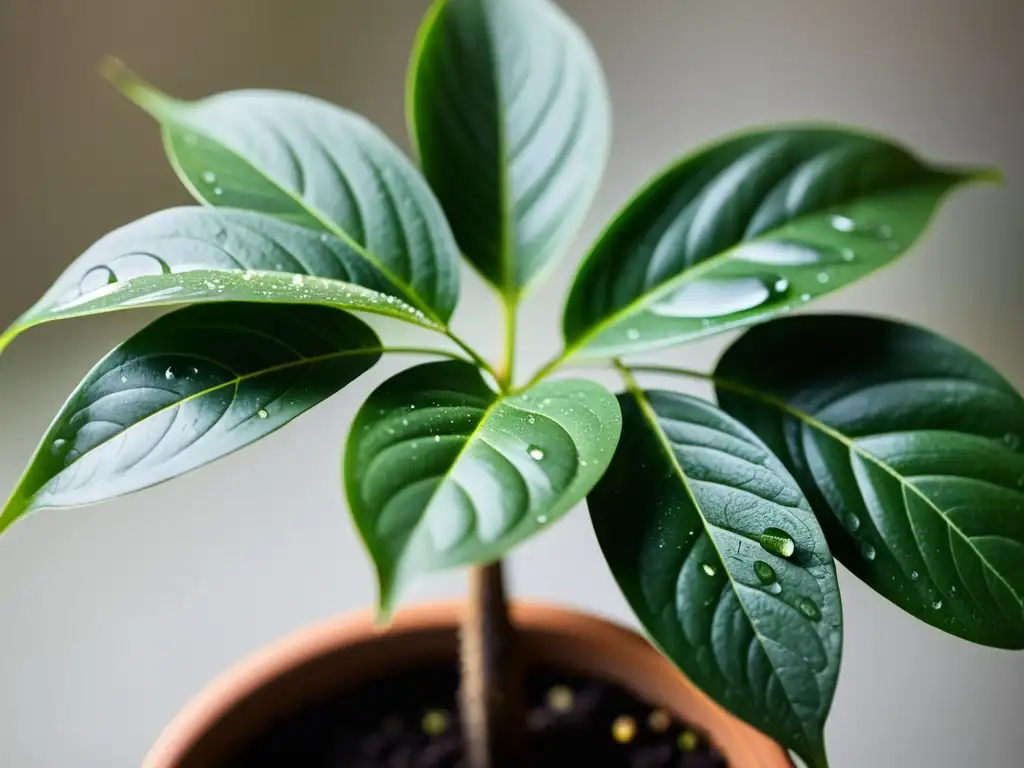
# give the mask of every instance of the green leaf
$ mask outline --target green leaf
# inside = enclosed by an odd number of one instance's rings
[[[376,565],[379,580],[381,613],[391,614],[402,586],[419,574],[496,560],[518,543],[561,518],[591,489],[609,463],[619,434],[620,416],[614,396],[593,382],[568,380],[542,383],[520,394],[500,397],[487,386],[478,369],[467,363],[455,361],[424,364],[400,373],[377,388],[357,414],[346,448],[344,472],[347,494],[354,519]]]
[[[610,469],[587,498],[598,540],[622,591],[652,640],[692,681],[730,711],[804,757],[815,768],[827,766],[822,732],[835,689],[841,654],[842,611],[835,569],[824,536],[795,480],[754,434],[711,404],[671,391],[631,391],[620,396],[624,429]]]
[[[374,268],[354,253],[343,240],[250,212],[188,207],[167,210],[146,216],[103,237],[69,266],[42,299],[0,336],[0,350],[25,329],[54,320],[146,306],[165,306],[217,301],[319,304],[386,315],[430,328],[439,329],[424,313],[391,294],[399,292]]]
[[[847,130],[807,127],[761,131],[731,138],[687,157],[650,183],[616,218],[588,255],[571,290],[563,322],[569,353],[590,356],[617,355],[663,347],[762,320],[800,306],[893,262],[918,239],[944,196],[957,186],[992,174],[930,165],[890,141]]]
[[[550,0],[436,0],[423,23],[410,74],[408,105],[410,127],[425,174],[444,207],[462,251],[485,278],[513,301],[554,262],[580,225],[595,194],[605,167],[610,141],[610,104],[599,61],[582,31]]]
[[[104,71],[114,85],[161,124],[167,155],[182,181],[196,199],[206,204],[259,212],[337,237],[402,290],[412,304],[440,323],[448,322],[458,295],[458,250],[442,210],[419,172],[388,138],[364,118],[313,97],[295,93],[263,90],[233,91],[190,102],[172,98],[144,83],[115,61],[108,61]]]
[[[749,331],[724,356],[717,369],[719,401],[726,410],[749,425],[777,452],[800,482],[820,520],[837,559],[879,593],[928,624],[977,643],[1009,649],[1024,649],[1024,455],[1020,451],[1024,430],[1024,400],[1004,378],[970,352],[927,331],[882,319],[826,314],[780,320]]]
[[[253,304],[216,304],[190,307],[165,315],[116,348],[85,377],[50,427],[0,517],[0,532],[31,510],[95,503],[152,486],[226,455],[269,434],[347,385],[375,364],[382,352],[379,340],[367,325],[345,312],[314,306],[272,306]]]

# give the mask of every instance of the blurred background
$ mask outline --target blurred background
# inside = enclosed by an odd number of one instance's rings
[[[561,298],[584,246],[638,185],[688,147],[746,126],[780,120],[824,119],[855,124],[900,137],[931,158],[999,166],[1008,178],[1003,188],[975,188],[953,197],[920,245],[897,265],[818,306],[890,315],[925,324],[973,348],[1024,388],[1023,238],[1024,118],[1022,111],[1024,4],[1016,0],[561,0],[592,38],[606,69],[615,108],[615,144],[605,185],[571,257],[524,308],[520,365],[533,367],[556,351]],[[338,481],[339,450],[355,405],[396,367],[394,360],[264,442],[164,486],[98,507],[37,515],[16,525],[0,543],[0,765],[15,768],[126,768],[136,766],[162,727],[210,678],[258,647],[309,622],[370,604],[374,594],[369,564],[347,518]],[[305,91],[365,113],[404,147],[403,84],[411,42],[428,0],[0,0],[0,320],[5,326],[36,299],[67,263],[104,232],[148,212],[189,201],[164,160],[156,127],[94,74],[100,56],[114,53],[158,86],[184,98],[253,85]],[[1021,766],[1024,669],[1020,656],[975,647],[933,631],[869,592],[840,568],[847,620],[844,665],[827,734],[835,768],[944,768],[968,764],[997,768]],[[153,316],[142,312],[51,325],[25,334],[0,359],[0,495],[12,487],[51,417],[94,361]],[[517,596],[566,603],[630,623],[626,607],[604,565],[584,510],[579,510],[512,557],[512,587]],[[498,319],[486,290],[467,271],[456,329],[486,349],[497,349]],[[465,585],[461,573],[428,579],[408,600],[458,595]],[[692,366],[710,366],[727,337],[670,355]]]

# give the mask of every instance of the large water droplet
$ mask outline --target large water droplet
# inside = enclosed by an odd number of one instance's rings
[[[536,461],[540,461],[544,459],[545,455],[544,450],[539,447],[535,446],[530,446],[528,449],[528,454],[532,459]]]
[[[165,371],[165,379],[172,380],[176,378],[176,373],[173,366],[169,366]]]
[[[830,225],[836,230],[842,232],[853,232],[856,228],[856,224],[853,219],[845,216],[837,215],[830,216]]]
[[[696,318],[719,317],[755,308],[765,303],[775,294],[776,276],[768,277],[747,277],[699,279],[685,285],[650,307],[651,312],[660,316],[679,318]]]
[[[109,267],[103,266],[96,266],[86,272],[82,277],[79,283],[79,289],[84,295],[101,289],[118,281],[116,275]]]
[[[797,609],[806,617],[811,620],[816,622],[821,619],[821,614],[820,610],[815,602],[809,598],[804,597],[797,601]]]
[[[803,244],[788,242],[777,241],[773,242],[754,242],[742,246],[733,252],[732,258],[744,261],[773,266],[797,266],[813,264],[821,261],[821,255],[818,251]]]
[[[872,561],[876,558],[876,548],[871,544],[866,542],[861,545],[861,553],[866,560]]]
[[[701,566],[704,573],[708,576],[713,576],[716,574],[717,570],[715,566],[707,563],[705,563]]]
[[[845,522],[848,529],[852,532],[856,532],[861,526],[861,522],[859,517],[852,513],[848,513],[845,517]]]
[[[51,446],[51,452],[56,457],[63,455],[68,446],[68,441],[65,439],[59,438],[54,440]]]
[[[261,419],[265,419],[268,418],[269,414],[267,410],[261,407],[257,412],[257,416]]]
[[[795,553],[795,544],[791,536],[786,532],[780,529],[771,527],[765,529],[760,536],[760,544],[767,551],[778,556],[785,558],[789,558]]]
[[[760,560],[755,560],[754,565],[755,573],[762,584],[767,586],[777,583],[777,575],[774,569],[767,563]]]

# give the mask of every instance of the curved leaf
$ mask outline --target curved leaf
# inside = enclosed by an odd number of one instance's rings
[[[476,268],[506,296],[515,299],[558,256],[580,225],[598,187],[606,162],[610,138],[610,105],[599,61],[581,30],[550,0],[436,0],[422,27],[410,74],[408,105],[410,127],[424,171],[445,210],[463,252]]]
[[[212,301],[229,301],[320,304],[387,315],[431,328],[439,328],[420,311],[391,294],[398,291],[377,271],[353,253],[343,240],[250,212],[189,207],[167,210],[146,216],[101,238],[69,267],[41,299],[0,337],[0,351],[23,330],[49,321],[145,306],[163,306]]]
[[[1024,649],[1024,454],[1019,450],[1024,433],[1024,400],[1003,377],[968,351],[925,330],[875,318],[825,314],[776,321],[748,332],[725,354],[717,369],[719,401],[726,410],[749,425],[780,455],[803,486],[839,560],[883,596],[929,624],[976,643],[1005,648]]]
[[[184,184],[198,200],[207,204],[259,212],[343,239],[351,251],[384,275],[419,309],[438,322],[445,323],[452,314],[458,294],[458,250],[441,208],[419,172],[388,138],[364,118],[313,97],[295,93],[263,90],[232,91],[192,102],[173,99],[142,82],[115,61],[109,61],[105,72],[114,85],[161,124],[168,157]]]
[[[599,544],[628,602],[656,644],[692,681],[730,711],[804,757],[815,768],[827,766],[822,733],[835,688],[841,655],[842,613],[835,568],[821,530],[795,480],[753,433],[711,404],[680,394],[662,391],[632,391],[620,396],[624,430],[610,469],[587,498]]]
[[[543,383],[515,396],[500,396],[490,390],[475,366],[458,361],[431,363],[408,369],[385,382],[370,397],[357,415],[347,443],[344,470],[346,490],[354,519],[375,563],[379,577],[381,612],[390,614],[403,584],[425,572],[496,560],[516,544],[559,519],[586,495],[610,461],[619,432],[620,419],[615,397],[594,382],[569,380]]]
[[[0,532],[28,512],[40,508],[65,507],[94,503],[149,487],[219,458],[269,434],[347,385],[375,364],[382,352],[379,340],[367,325],[347,313],[322,307],[245,304],[193,306],[165,315],[116,348],[86,376],[50,427],[0,517]]]
[[[956,186],[981,177],[980,173],[928,165],[895,143],[851,131],[820,128],[782,128],[731,138],[684,159],[652,182],[617,217],[586,258],[570,294],[564,318],[564,333],[570,352],[593,356],[616,355],[667,346],[756,321],[790,310],[891,263],[916,241],[944,196]]]

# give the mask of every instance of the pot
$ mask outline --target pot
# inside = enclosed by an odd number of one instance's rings
[[[461,602],[423,605],[403,610],[387,628],[376,627],[369,612],[332,619],[297,632],[254,654],[211,683],[166,728],[144,761],[143,768],[211,768],[277,719],[307,704],[402,667],[455,658]],[[637,697],[664,708],[706,734],[732,767],[739,768],[792,768],[785,751],[763,735],[731,715],[696,688],[640,635],[614,623],[575,611],[545,605],[516,603],[511,607],[527,660],[621,685]]]

